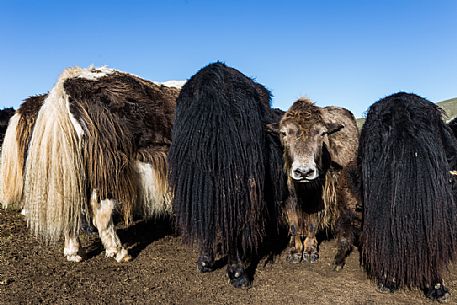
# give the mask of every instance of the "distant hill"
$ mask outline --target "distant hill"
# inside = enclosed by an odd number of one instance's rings
[[[457,116],[457,98],[454,98],[439,102],[438,101],[437,105],[445,110],[445,111],[447,115],[446,121],[447,120],[451,119]]]
[[[453,98],[443,101],[435,103],[444,110],[447,116],[445,119],[447,121],[455,117],[457,117],[457,98]],[[365,121],[365,118],[357,118],[357,125],[359,129],[360,129]]]
[[[362,127],[365,121],[365,118],[357,118],[356,120],[358,129],[361,130]]]

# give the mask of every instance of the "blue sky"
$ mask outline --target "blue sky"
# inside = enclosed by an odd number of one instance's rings
[[[49,91],[64,68],[70,66],[104,65],[158,81],[187,79],[208,63],[220,60],[262,83],[273,92],[273,106],[286,110],[299,96],[308,96],[322,106],[334,104],[348,108],[357,116],[361,116],[372,103],[385,96],[400,90],[416,93],[436,102],[457,96],[457,0],[387,0],[371,1],[367,0],[261,1],[219,1],[189,0],[149,1],[132,0],[128,1],[48,1],[2,0],[0,6],[0,107],[18,106],[25,97]]]

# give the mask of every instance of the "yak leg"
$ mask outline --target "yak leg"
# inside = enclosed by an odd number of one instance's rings
[[[112,213],[114,206],[113,200],[108,199],[102,200],[98,202],[95,190],[92,195],[91,202],[92,210],[94,215],[93,220],[94,225],[97,229],[102,243],[106,251],[106,256],[115,258],[117,262],[125,262],[131,260],[131,258],[128,254],[127,249],[123,248],[121,243],[115,231],[112,219]]]
[[[197,270],[203,273],[210,272],[214,270],[214,263],[215,265],[213,250],[209,247],[203,247],[200,251],[200,255],[197,262]]]
[[[308,233],[304,241],[304,245],[303,260],[306,262],[316,263],[318,261],[319,257],[318,248],[318,244],[316,236],[316,231],[317,227],[315,223],[311,223],[307,224]]]
[[[79,238],[74,236],[70,236],[70,234],[66,233],[64,235],[65,240],[64,243],[64,255],[67,259],[69,261],[75,262],[79,262],[83,259],[78,254],[80,244],[79,243]]]
[[[294,209],[287,209],[287,214],[289,226],[289,230],[290,240],[288,250],[287,260],[292,263],[298,263],[301,261],[303,254],[303,247],[302,236],[303,232],[299,229],[303,226],[299,226],[298,215],[297,211]]]
[[[248,275],[247,270],[247,266],[246,259],[242,256],[238,250],[237,250],[235,254],[232,253],[228,255],[227,276],[228,274],[229,282],[236,288],[250,288],[252,284],[252,278]]]
[[[337,271],[341,270],[345,264],[346,258],[351,252],[353,248],[354,240],[354,229],[352,225],[352,217],[349,213],[348,215],[342,215],[338,221],[337,228],[337,245],[338,249],[335,257],[334,264],[334,270]]]

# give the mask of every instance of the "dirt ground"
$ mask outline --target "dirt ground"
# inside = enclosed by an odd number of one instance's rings
[[[118,233],[134,258],[131,262],[119,264],[113,258],[106,258],[97,235],[82,235],[82,245],[85,250],[85,261],[78,263],[67,262],[63,256],[63,243],[47,247],[39,242],[28,233],[26,224],[19,211],[0,210],[0,304],[190,304],[339,304],[435,304],[423,296],[420,290],[401,290],[393,294],[382,294],[377,292],[373,283],[368,280],[358,264],[359,256],[357,250],[352,253],[344,269],[338,273],[332,271],[331,265],[335,250],[335,241],[323,241],[320,251],[320,261],[316,264],[288,264],[283,256],[278,256],[272,264],[262,260],[257,267],[252,288],[247,290],[236,289],[229,285],[225,273],[225,267],[208,274],[199,274],[196,269],[196,253],[182,245],[179,237],[175,235],[166,220],[157,220],[153,222],[139,222],[128,228],[119,228]],[[451,266],[445,281],[452,294],[447,304],[457,304],[457,267]]]

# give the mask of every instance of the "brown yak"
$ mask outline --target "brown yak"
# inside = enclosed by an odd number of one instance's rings
[[[344,266],[347,255],[351,252],[356,236],[353,226],[357,221],[356,213],[357,197],[350,185],[351,172],[355,172],[356,157],[358,144],[358,131],[355,119],[352,113],[346,109],[332,106],[320,108],[307,98],[299,98],[284,115],[279,125],[284,151],[285,170],[287,174],[289,195],[286,205],[286,211],[289,224],[289,231],[291,238],[288,253],[288,260],[295,263],[302,261],[315,263],[319,258],[316,234],[320,231],[336,234],[338,246],[334,268],[338,271]]]
[[[113,213],[119,212],[127,225],[135,213],[147,217],[171,212],[171,195],[168,190],[167,177],[167,155],[171,140],[171,129],[175,111],[175,102],[180,90],[175,82],[169,87],[156,84],[133,75],[104,67],[96,68],[92,67],[86,68],[73,67],[65,70],[49,93],[27,99],[19,108],[10,120],[2,147],[0,173],[0,200],[3,207],[23,207],[26,212],[27,223],[34,235],[47,242],[56,242],[64,236],[64,255],[68,261],[78,262],[82,260],[79,249],[79,234],[85,221],[91,221],[97,229],[107,257],[114,257],[119,263],[130,260],[127,249],[123,246],[115,230],[112,218]]]

